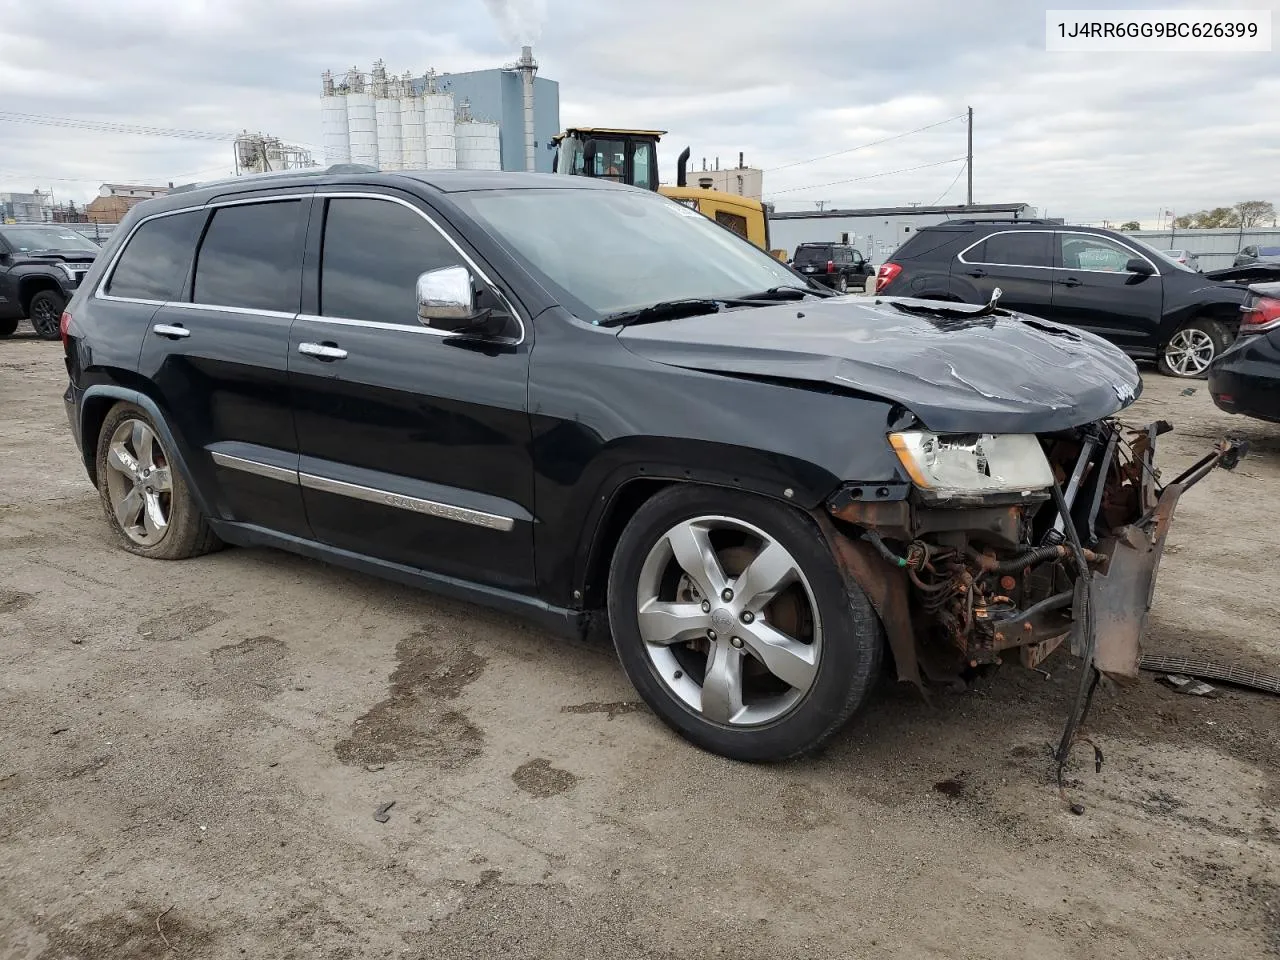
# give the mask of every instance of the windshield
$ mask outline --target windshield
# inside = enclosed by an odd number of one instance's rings
[[[5,226],[2,232],[4,239],[19,253],[47,250],[99,252],[99,246],[74,230],[51,226],[35,226],[27,227]]]
[[[1181,271],[1195,274],[1197,271],[1175,259],[1169,252],[1161,250],[1132,235],[1126,235],[1124,240],[1140,248],[1145,252],[1158,258],[1155,262],[1161,267],[1168,266]]]
[[[454,194],[455,201],[556,293],[567,308],[599,317],[683,298],[735,298],[780,286],[796,286],[805,283],[778,261],[696,211],[651,192],[629,189],[527,189]]]

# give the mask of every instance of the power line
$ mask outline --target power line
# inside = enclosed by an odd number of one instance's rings
[[[968,167],[968,162],[966,158],[966,163],[960,169],[949,185],[937,199],[929,205],[936,206],[954,187],[960,177]]]
[[[0,111],[0,122],[40,125],[97,132],[114,133],[216,142],[233,142],[241,135],[233,133],[162,127],[158,126],[30,114],[7,111]],[[290,141],[294,145],[316,149],[322,149],[318,144]]]
[[[868,180],[957,162],[963,162],[966,158],[962,156],[900,169],[809,186],[789,188],[782,190],[769,191],[771,196],[786,193],[826,188],[832,186]]]
[[[0,110],[0,121],[41,125],[94,131],[224,142],[230,142],[236,139],[236,134],[115,122],[26,114]]]
[[[909,136],[965,117],[965,114],[959,114],[912,130],[896,134],[829,154],[802,160],[795,161],[771,168],[767,168],[764,172],[771,172],[847,154]]]

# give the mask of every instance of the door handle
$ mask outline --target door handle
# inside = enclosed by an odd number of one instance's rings
[[[976,270],[967,271],[967,275],[976,278],[983,278],[989,275],[986,271],[979,269],[974,269]]]
[[[1074,287],[1082,285],[1082,281],[1076,278],[1073,277],[1056,281],[1059,284],[1069,287]]]
[[[153,325],[153,332],[158,335],[171,339],[178,339],[185,338],[190,336],[190,331],[186,328],[180,325],[160,324]]]
[[[298,352],[303,355],[310,356],[323,361],[330,361],[344,359],[348,356],[347,351],[332,344],[323,344],[307,342],[303,342],[298,345]]]

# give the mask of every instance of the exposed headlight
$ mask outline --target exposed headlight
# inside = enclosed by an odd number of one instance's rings
[[[78,277],[78,274],[71,264],[65,263],[58,263],[57,265],[67,277],[71,281],[76,281]]]
[[[1052,470],[1036,436],[1029,434],[939,434],[921,431],[890,433],[890,442],[915,485],[930,496],[940,499],[962,496],[1002,493],[1030,494],[1048,489],[1054,482]]]

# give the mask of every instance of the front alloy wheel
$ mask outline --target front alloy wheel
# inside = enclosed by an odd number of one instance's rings
[[[636,612],[646,655],[671,693],[710,722],[748,727],[774,720],[789,712],[813,686],[821,653],[822,630],[812,589],[795,559],[778,541],[751,524],[726,516],[704,516],[681,521],[666,531],[649,552],[639,577]]]
[[[866,697],[879,668],[884,643],[880,624],[861,589],[844,579],[824,537],[812,519],[790,505],[736,491],[677,484],[651,497],[634,515],[615,547],[608,583],[609,620],[619,657],[636,689],[658,716],[685,738],[712,752],[747,762],[780,760],[813,750],[839,730]]]

